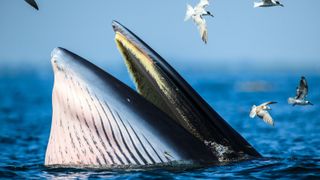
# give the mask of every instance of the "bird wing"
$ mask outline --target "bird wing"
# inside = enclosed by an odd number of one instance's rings
[[[202,9],[206,8],[209,4],[209,0],[200,0],[200,2],[194,7],[197,8],[202,8]]]
[[[25,2],[26,2],[30,5],[37,10],[39,10],[38,6],[35,0],[25,0]]]
[[[250,112],[249,116],[252,118],[254,118],[256,115],[256,107],[257,106],[253,105]]]
[[[262,0],[264,3],[269,4],[273,3],[273,0]]]
[[[190,18],[195,12],[191,5],[187,4],[187,9],[184,21],[187,21],[189,18],[190,20]]]
[[[296,99],[305,99],[308,93],[308,87],[306,79],[304,76],[302,76],[300,82],[299,86],[296,91]]]
[[[263,103],[259,106],[266,106],[270,104],[274,104],[278,102],[270,101],[268,102]]]
[[[204,42],[207,43],[208,39],[208,35],[206,23],[205,19],[204,19],[199,15],[198,15],[194,17],[194,22],[197,24],[200,34],[201,37]]]
[[[264,122],[273,126],[274,124],[274,122],[271,116],[268,111],[262,110],[258,112],[258,116],[262,118]]]

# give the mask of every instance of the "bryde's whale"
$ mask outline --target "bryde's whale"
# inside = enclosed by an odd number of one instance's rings
[[[194,166],[211,164],[223,161],[236,160],[253,157],[260,157],[259,153],[218,115],[169,64],[139,38],[115,20],[112,24],[116,34],[115,39],[118,47],[137,86],[138,93],[103,70],[81,57],[63,48],[57,48],[53,50],[51,57],[54,74],[54,84],[52,96],[52,103],[53,109],[51,130],[45,158],[45,166],[54,166],[112,168],[188,165]]]

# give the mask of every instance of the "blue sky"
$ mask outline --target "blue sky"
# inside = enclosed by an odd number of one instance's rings
[[[312,65],[320,60],[320,0],[301,1],[295,0],[283,0],[284,8],[279,7],[254,9],[252,0],[213,0],[208,8],[216,17],[207,19],[209,34],[209,40],[207,45],[202,43],[197,30],[192,21],[184,22],[186,3],[197,4],[197,0],[170,0],[165,1],[135,0],[55,0],[51,1],[37,0],[41,11],[35,11],[22,0],[1,0],[0,5],[0,61],[15,62],[27,61],[37,64],[49,62],[51,50],[58,46],[64,47],[98,64],[107,63],[122,63],[121,58],[114,42],[114,33],[111,27],[111,20],[117,20],[137,34],[166,59],[173,63],[185,61],[194,63],[211,62],[223,63],[227,60],[231,62],[264,63],[276,64],[280,63],[297,64],[306,63]]]

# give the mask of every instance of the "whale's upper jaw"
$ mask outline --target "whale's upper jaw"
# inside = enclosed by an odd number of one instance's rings
[[[191,133],[206,144],[214,151],[216,151],[216,145],[223,145],[230,152],[229,157],[227,152],[226,158],[237,158],[246,155],[257,157],[261,156],[246,140],[224,121],[222,117],[217,114],[171,66],[155,51],[132,32],[118,22],[114,21],[112,25],[115,32],[115,40],[119,50],[123,56],[129,72],[133,79],[139,93],[167,114]]]

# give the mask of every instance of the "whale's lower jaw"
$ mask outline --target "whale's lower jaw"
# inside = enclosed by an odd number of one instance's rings
[[[46,152],[45,163],[46,166],[97,167],[105,168],[110,167],[151,167],[163,165],[188,165],[207,164],[218,162],[218,159],[208,150],[206,146],[161,111],[130,88],[99,68],[80,57],[62,48],[56,48],[52,54],[52,64],[54,72],[54,86],[52,96],[53,114],[49,141]]]

